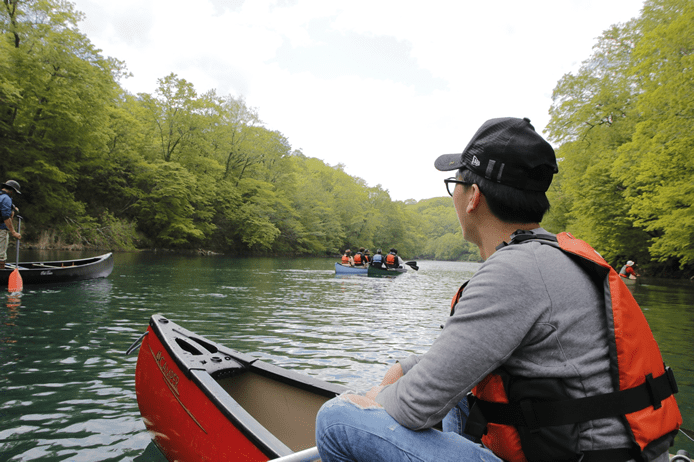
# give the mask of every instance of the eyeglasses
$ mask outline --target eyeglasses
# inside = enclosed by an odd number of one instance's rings
[[[471,185],[475,183],[473,183],[460,180],[454,177],[449,178],[443,180],[446,185],[446,189],[450,196],[453,196],[453,192],[455,189],[455,185],[459,184],[464,185]],[[454,185],[453,190],[451,190],[450,185],[452,182]]]

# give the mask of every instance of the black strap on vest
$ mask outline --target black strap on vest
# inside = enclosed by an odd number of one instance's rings
[[[485,433],[486,423],[528,427],[531,431],[543,427],[565,425],[632,413],[651,406],[655,409],[660,408],[663,400],[678,392],[678,388],[672,371],[668,366],[664,374],[654,379],[651,374],[646,376],[646,381],[640,386],[610,393],[569,400],[546,402],[538,402],[522,401],[518,403],[493,403],[474,398],[473,408],[470,412],[470,416],[483,416],[484,425],[479,423],[469,430],[475,432],[471,436],[479,438]]]
[[[503,242],[496,247],[496,250],[498,250],[509,245],[522,243],[529,240],[534,240],[547,241],[557,243],[558,241],[555,235],[547,234],[536,234],[531,231],[523,230],[518,229],[511,236],[511,240],[509,243]]]
[[[630,449],[624,448],[618,448],[616,449],[611,449],[591,451],[585,451],[582,455],[581,462],[625,462],[636,459],[635,457]]]

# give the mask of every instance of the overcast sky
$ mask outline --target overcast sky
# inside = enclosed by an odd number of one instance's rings
[[[154,93],[158,80],[172,72],[192,83],[199,94],[214,88],[219,95],[243,96],[248,106],[255,108],[268,129],[280,131],[294,148],[331,165],[344,164],[347,173],[364,179],[371,187],[380,184],[394,200],[421,199],[446,195],[442,180],[450,174],[434,170],[433,163],[438,154],[461,152],[478,127],[488,118],[509,116],[529,118],[540,133],[546,127],[553,88],[564,74],[575,72],[590,55],[599,35],[611,26],[639,16],[644,0],[530,0],[464,1],[354,0],[350,1],[312,0],[72,0],[87,18],[79,27],[104,54],[125,62],[133,77],[121,82],[128,91]]]

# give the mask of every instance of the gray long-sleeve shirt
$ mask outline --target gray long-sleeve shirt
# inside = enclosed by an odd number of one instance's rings
[[[502,365],[510,374],[528,377],[556,377],[564,379],[570,398],[613,392],[609,369],[607,325],[602,292],[570,257],[554,247],[533,242],[503,247],[491,256],[471,279],[456,307],[454,316],[449,318],[442,332],[427,353],[400,361],[405,375],[395,383],[383,389],[375,400],[404,427],[416,430],[433,427],[483,378]],[[580,424],[579,450],[585,451],[629,446],[630,442],[623,424],[617,417]],[[548,233],[537,228],[536,233]]]

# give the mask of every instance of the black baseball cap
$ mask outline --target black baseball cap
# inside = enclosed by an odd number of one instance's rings
[[[488,180],[523,190],[544,192],[549,188],[554,174],[558,172],[555,154],[550,144],[535,131],[528,118],[507,118],[488,119],[478,130],[461,154],[445,154],[436,159],[435,166],[440,172],[463,168],[474,172]]]

